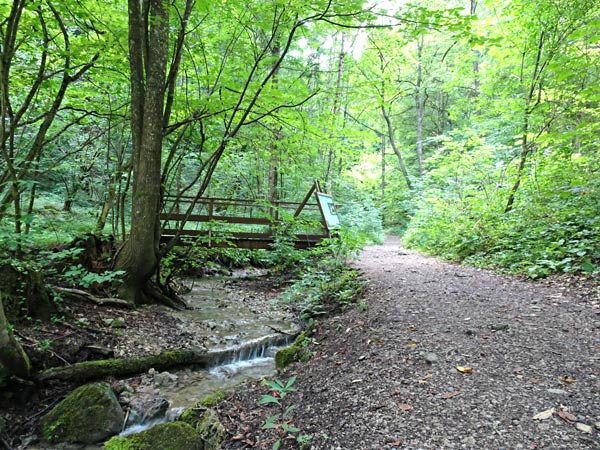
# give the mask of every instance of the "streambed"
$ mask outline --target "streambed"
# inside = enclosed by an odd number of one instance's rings
[[[189,308],[183,311],[167,311],[175,320],[180,330],[197,335],[208,352],[234,348],[239,350],[231,360],[222,362],[208,370],[187,368],[160,374],[153,371],[124,381],[130,392],[123,393],[121,399],[132,406],[125,433],[140,431],[159,420],[166,420],[177,415],[181,410],[194,404],[212,392],[229,389],[248,379],[261,379],[275,375],[274,354],[278,349],[289,345],[300,329],[293,313],[288,307],[277,300],[277,292],[263,287],[267,284],[248,281],[235,276],[227,278],[186,279],[184,283],[192,289],[184,296]],[[164,417],[161,410],[159,417],[146,420],[134,412],[135,405],[154,404],[158,400],[169,402],[169,408]]]

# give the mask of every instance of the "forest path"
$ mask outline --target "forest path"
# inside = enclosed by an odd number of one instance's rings
[[[316,335],[315,355],[309,363],[296,365],[280,378],[297,375],[296,386],[298,391],[290,401],[299,405],[290,418],[294,425],[313,436],[309,448],[350,450],[377,449],[600,449],[600,328],[597,299],[576,292],[559,283],[535,283],[474,268],[455,265],[400,248],[397,238],[389,238],[384,245],[367,247],[355,265],[369,282],[366,294],[367,310],[356,308],[322,322]],[[259,417],[256,394],[249,390],[238,400]],[[258,432],[248,433],[255,448],[270,448],[273,442]],[[226,448],[243,448],[240,440],[227,442]],[[290,439],[281,448],[297,448]],[[248,424],[248,415],[240,417]]]

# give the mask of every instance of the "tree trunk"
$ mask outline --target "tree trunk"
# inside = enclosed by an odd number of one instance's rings
[[[28,379],[31,374],[31,365],[29,359],[18,341],[16,341],[11,331],[11,327],[6,318],[3,305],[2,296],[0,293],[0,364],[11,374],[24,379]]]
[[[406,183],[409,190],[413,189],[412,183],[409,176],[407,168],[401,153],[396,144],[394,136],[394,129],[388,114],[383,104],[381,107],[382,115],[386,123],[388,134],[387,132],[387,136],[394,153],[397,157],[400,169],[402,173]]]
[[[422,84],[423,84],[422,67],[422,61],[421,63],[424,43],[424,37],[419,37],[417,45],[417,77],[415,89],[415,103],[417,120],[416,127],[416,146],[419,174],[423,174],[423,122],[425,103]]]
[[[480,84],[479,63],[480,65],[479,56],[479,51],[474,49],[472,52],[474,56],[473,65],[473,75],[474,79],[473,86],[473,97],[478,97],[480,93]],[[471,16],[475,16],[477,7],[477,0],[471,0],[470,11]]]
[[[159,224],[161,165],[164,117],[163,113],[167,63],[169,51],[169,26],[167,5],[162,0],[150,0],[146,18],[137,0],[129,0],[129,43],[131,98],[131,122],[133,145],[133,186],[130,236],[118,256],[116,265],[119,270],[124,270],[126,275],[119,289],[120,297],[132,303],[141,303],[143,287],[157,270],[159,259]]]

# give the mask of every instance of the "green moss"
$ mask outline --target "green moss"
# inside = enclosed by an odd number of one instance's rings
[[[221,445],[225,438],[226,432],[223,426],[219,420],[218,414],[213,410],[203,405],[207,403],[212,403],[216,404],[216,398],[223,399],[227,394],[221,391],[217,392],[204,398],[194,406],[185,410],[178,420],[192,426],[197,432],[201,438],[204,444],[204,450],[217,450],[221,448]]]
[[[143,432],[127,436],[118,437],[114,437],[105,443],[104,450],[111,450],[204,450],[204,445],[200,436],[192,426],[182,422],[171,422],[157,425]]]
[[[218,390],[206,396],[198,402],[198,404],[207,407],[213,407],[226,398],[227,398],[228,394],[224,391]]]
[[[64,442],[93,444],[101,441],[117,433],[122,429],[123,421],[123,412],[110,386],[106,383],[96,383],[82,386],[71,393],[45,416],[41,419],[42,433],[45,439],[51,443]]]
[[[312,357],[312,352],[306,347],[306,343],[310,341],[310,330],[307,330],[299,335],[290,346],[276,352],[275,357],[275,362],[277,369],[283,369],[291,364],[295,362],[308,362]]]
[[[185,410],[180,416],[178,420],[186,423],[197,429],[197,427],[207,409],[216,406],[218,403],[226,398],[228,394],[224,391],[218,390],[204,397],[193,406]]]

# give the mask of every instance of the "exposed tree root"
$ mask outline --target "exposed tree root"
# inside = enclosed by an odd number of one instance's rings
[[[94,295],[86,291],[81,290],[77,289],[60,287],[56,286],[49,287],[56,292],[63,294],[69,297],[74,299],[79,300],[89,301],[98,305],[105,306],[112,306],[126,308],[130,309],[134,306],[124,300],[116,298],[101,298]]]

